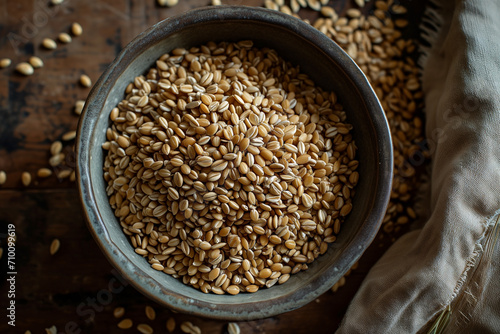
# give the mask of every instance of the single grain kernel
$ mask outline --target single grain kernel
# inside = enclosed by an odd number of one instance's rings
[[[178,0],[157,0],[158,5],[163,6],[172,7],[178,4]]]
[[[75,102],[74,111],[76,115],[81,115],[82,112],[85,105],[85,101],[83,100],[78,100]]]
[[[0,59],[0,68],[5,68],[10,66],[12,62],[11,59],[7,58],[4,58]]]
[[[33,56],[29,58],[29,62],[34,69],[43,67],[44,63],[39,57]]]
[[[50,151],[51,155],[54,156],[58,154],[62,151],[63,146],[61,142],[60,141],[56,141],[51,144]]]
[[[237,323],[231,322],[232,323],[228,323],[228,334],[240,334],[241,332],[239,325]]]
[[[76,136],[76,132],[74,129],[73,131],[69,131],[63,134],[61,138],[64,141],[69,141],[73,140]]]
[[[52,170],[48,168],[40,168],[37,172],[37,176],[41,178],[44,178],[48,177],[52,175]]]
[[[132,320],[127,318],[128,319],[124,319],[117,324],[118,328],[123,329],[128,329],[132,327],[133,325],[133,324]]]
[[[180,328],[184,333],[193,334],[201,334],[201,331],[199,327],[195,325],[188,321],[184,321],[180,326]]]
[[[7,176],[5,171],[1,170],[0,173],[0,185],[2,185],[6,183],[7,177]]]
[[[137,327],[137,329],[140,333],[145,334],[152,334],[154,332],[151,326],[147,324],[139,324]]]
[[[50,245],[50,250],[49,248],[50,255],[55,255],[58,251],[60,247],[60,243],[59,239],[56,238],[55,240],[54,238]]]
[[[34,72],[34,70],[31,64],[24,62],[22,62],[17,65],[16,66],[16,71],[26,76],[32,75]]]
[[[148,306],[146,306],[145,309],[145,313],[148,319],[151,320],[155,320],[156,316],[156,312],[155,311],[152,307]]]
[[[55,41],[49,38],[44,38],[42,41],[42,46],[47,49],[52,50],[57,48],[57,45]]]
[[[83,33],[83,29],[81,25],[79,23],[75,22],[74,22],[71,27],[71,31],[74,36],[79,36]]]
[[[176,318],[171,317],[167,320],[166,325],[167,331],[171,333],[174,332],[176,324],[175,319]]]
[[[120,318],[123,317],[123,316],[125,312],[125,308],[123,307],[116,307],[113,312],[113,316],[116,318]]]
[[[52,326],[49,328],[45,328],[46,334],[57,334],[57,330],[56,326]]]
[[[236,285],[231,285],[225,290],[232,295],[237,295],[240,291],[239,287]]]
[[[72,40],[71,36],[67,33],[63,32],[58,35],[58,40],[61,42],[66,44],[71,42]]]
[[[29,186],[31,182],[31,175],[30,173],[25,171],[26,172],[22,172],[21,179],[22,182],[25,187]]]
[[[84,87],[91,87],[92,83],[90,77],[84,74],[82,74],[79,79],[80,84]]]

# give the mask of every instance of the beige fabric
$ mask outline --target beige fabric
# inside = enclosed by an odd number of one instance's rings
[[[500,246],[496,248],[492,262],[484,263],[476,270],[485,242],[500,204],[500,1],[496,0],[442,0],[435,2],[440,5],[441,27],[434,41],[424,68],[423,83],[426,96],[426,134],[432,157],[430,194],[427,202],[429,217],[422,228],[411,232],[399,239],[375,265],[369,273],[351,304],[340,328],[337,333],[409,333],[426,332],[438,314],[449,304],[455,308],[446,333],[500,333],[500,270],[499,266]],[[461,302],[465,293],[469,302]]]

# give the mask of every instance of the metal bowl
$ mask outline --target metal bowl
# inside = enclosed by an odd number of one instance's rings
[[[387,121],[377,98],[365,76],[348,55],[327,37],[306,23],[285,14],[260,8],[224,6],[198,9],[162,21],[141,34],[126,46],[97,82],[89,95],[79,125],[77,141],[77,173],[80,196],[90,231],[109,261],[133,286],[155,302],[181,312],[212,318],[231,320],[247,320],[272,316],[299,308],[325,292],[355,263],[369,245],[378,231],[388,203],[391,188],[393,159],[391,139]],[[353,210],[344,224],[336,242],[330,245],[329,250],[310,265],[308,270],[291,276],[287,283],[253,293],[241,293],[235,296],[203,293],[162,272],[152,269],[147,261],[135,252],[108,203],[103,172],[104,151],[100,147],[106,139],[106,130],[109,125],[109,113],[124,97],[125,88],[137,75],[145,73],[161,55],[177,47],[197,46],[210,41],[234,41],[252,39],[256,45],[271,47],[282,57],[301,67],[301,71],[307,74],[323,89],[336,92],[347,114],[348,120],[354,127],[354,138],[358,147],[358,154],[360,178],[353,203]]]

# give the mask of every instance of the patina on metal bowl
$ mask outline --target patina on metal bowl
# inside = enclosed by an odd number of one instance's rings
[[[79,125],[77,141],[77,175],[81,200],[90,231],[109,261],[135,288],[154,301],[181,312],[212,318],[231,320],[247,320],[272,316],[295,309],[313,300],[326,291],[355,263],[369,245],[378,231],[388,203],[392,178],[392,145],[387,121],[379,103],[365,76],[346,53],[326,36],[302,21],[281,13],[260,8],[226,6],[197,9],[158,23],[137,37],[124,49],[96,83],[88,97]],[[343,226],[336,242],[305,271],[292,276],[285,284],[251,293],[241,293],[235,296],[227,295],[205,294],[162,272],[155,271],[146,260],[135,252],[108,203],[103,176],[104,153],[100,145],[105,142],[110,112],[124,97],[125,88],[137,75],[145,73],[161,55],[175,48],[201,45],[209,41],[234,41],[252,39],[256,45],[274,48],[286,60],[298,65],[322,88],[336,92],[347,114],[348,120],[354,127],[354,136],[358,149],[360,178],[353,204],[352,212]]]

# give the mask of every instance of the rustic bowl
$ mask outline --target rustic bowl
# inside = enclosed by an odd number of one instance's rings
[[[378,231],[388,203],[392,178],[392,144],[387,122],[378,100],[366,78],[350,57],[338,46],[323,34],[302,21],[281,13],[260,8],[224,6],[198,9],[162,21],[138,36],[124,49],[96,83],[88,97],[79,125],[77,141],[77,175],[81,200],[90,231],[109,261],[133,286],[155,302],[181,312],[212,318],[231,320],[247,320],[267,317],[293,310],[313,300],[326,291],[355,263],[369,245]],[[205,294],[164,273],[153,270],[144,258],[135,253],[128,239],[124,234],[108,203],[103,176],[103,163],[104,155],[101,145],[106,139],[110,111],[123,99],[126,86],[135,76],[146,72],[159,56],[175,48],[200,45],[209,41],[233,41],[251,39],[258,45],[274,48],[285,59],[301,66],[301,71],[308,74],[322,88],[336,92],[347,113],[348,120],[354,127],[354,137],[359,149],[358,153],[360,178],[353,204],[353,210],[343,226],[336,242],[305,271],[292,276],[287,283],[253,293],[241,293],[235,296],[227,295]]]

